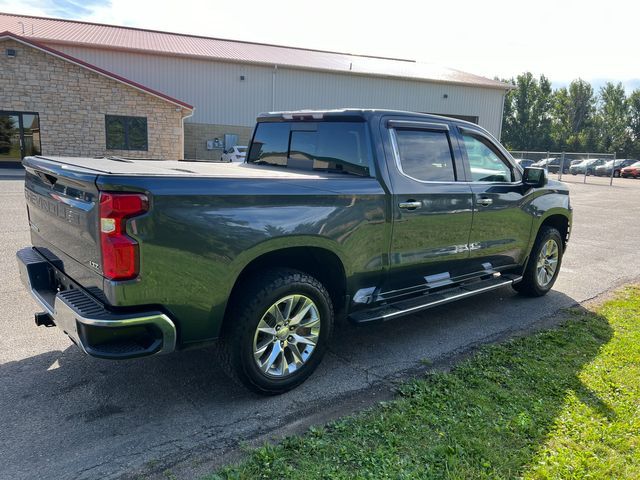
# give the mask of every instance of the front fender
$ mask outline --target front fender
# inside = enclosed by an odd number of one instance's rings
[[[530,237],[529,252],[531,250],[541,226],[553,216],[561,216],[567,219],[570,228],[572,220],[572,209],[570,205],[570,199],[568,189],[555,188],[553,189],[546,189],[534,198],[529,207],[534,217],[534,221],[532,225],[532,234]]]

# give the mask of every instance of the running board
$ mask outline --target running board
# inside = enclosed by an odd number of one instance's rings
[[[458,286],[437,292],[377,307],[372,309],[355,312],[349,315],[349,319],[355,323],[359,324],[377,321],[384,321],[410,314],[489,291],[519,282],[522,278],[521,276],[506,274],[484,280]]]

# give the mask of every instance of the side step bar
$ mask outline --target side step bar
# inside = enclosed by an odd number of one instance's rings
[[[489,278],[489,279],[461,285],[451,288],[413,298],[400,301],[396,303],[384,305],[372,309],[355,312],[349,315],[349,319],[355,323],[359,324],[377,321],[384,321],[410,314],[475,295],[516,283],[522,280],[521,276],[505,274],[500,276]]]

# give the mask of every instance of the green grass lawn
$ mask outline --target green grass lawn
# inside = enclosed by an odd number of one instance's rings
[[[384,479],[442,478],[455,479],[495,478],[556,479],[580,478],[603,479],[640,479],[640,287],[629,287],[594,312],[576,308],[566,312],[567,321],[555,329],[485,348],[447,373],[433,373],[403,386],[397,399],[321,428],[313,428],[304,436],[287,438],[276,446],[267,445],[252,452],[242,463],[217,471],[210,479],[305,478]]]

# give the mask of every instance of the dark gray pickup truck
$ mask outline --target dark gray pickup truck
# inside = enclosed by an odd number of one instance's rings
[[[562,183],[548,181],[544,169],[521,169],[497,140],[477,125],[439,116],[380,110],[341,110],[266,114],[259,117],[245,164],[222,164],[149,160],[26,157],[25,193],[33,246],[17,252],[22,279],[45,311],[35,315],[37,325],[58,326],[87,354],[108,359],[123,359],[170,352],[219,340],[219,363],[246,386],[261,393],[279,394],[302,383],[318,365],[328,345],[334,319],[344,317],[358,323],[384,321],[508,285],[527,295],[542,296],[554,285],[569,236],[572,217],[568,190]]]

